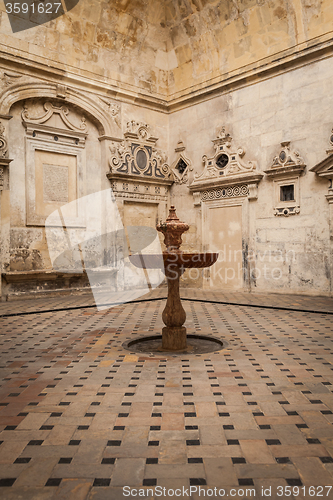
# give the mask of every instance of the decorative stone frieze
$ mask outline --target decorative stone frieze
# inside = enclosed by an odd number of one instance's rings
[[[21,114],[23,125],[25,126],[27,136],[36,140],[48,141],[52,143],[56,142],[59,145],[71,145],[82,148],[84,147],[87,134],[87,126],[86,119],[84,115],[81,116],[80,123],[76,124],[70,120],[70,110],[67,105],[57,106],[48,101],[43,104],[45,112],[44,114],[37,116],[34,115],[27,102],[24,102]],[[53,115],[57,115],[60,117],[63,127],[50,125],[48,122],[52,119]]]
[[[257,162],[253,161],[245,162],[243,159],[245,152],[243,148],[232,148],[232,138],[228,132],[227,134],[224,126],[217,130],[217,137],[212,141],[215,149],[215,154],[211,157],[203,156],[204,168],[202,173],[194,176],[194,180],[189,187],[194,196],[194,205],[198,204],[199,197],[197,193],[202,193],[200,197],[201,201],[230,197],[245,196],[252,200],[257,198],[257,186],[263,176],[257,169]]]
[[[210,200],[214,200],[224,198],[228,198],[242,196],[249,196],[249,189],[247,185],[243,184],[244,185],[229,186],[225,188],[221,188],[213,189],[201,192],[201,200],[203,201]]]
[[[110,170],[107,176],[111,183],[114,193],[116,197],[128,197],[146,199],[159,199],[167,195],[168,189],[165,189],[161,186],[170,186],[173,182],[171,170],[167,163],[167,157],[165,153],[155,147],[158,138],[151,135],[149,125],[141,122],[137,122],[133,120],[127,123],[127,129],[124,135],[124,140],[118,142],[112,141],[110,148],[109,166]],[[129,189],[122,188],[125,183]]]

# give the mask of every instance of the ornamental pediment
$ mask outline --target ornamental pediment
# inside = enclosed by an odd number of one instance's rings
[[[214,145],[215,153],[212,157],[203,156],[204,169],[202,173],[194,176],[194,180],[190,186],[190,191],[201,191],[210,187],[223,187],[247,183],[259,182],[263,176],[257,169],[257,161],[244,161],[245,151],[243,148],[234,148],[232,145],[232,138],[229,133],[226,133],[225,126],[218,130],[216,139],[212,141]]]
[[[274,157],[272,164],[270,168],[264,171],[268,177],[286,176],[295,175],[300,175],[304,170],[306,166],[304,160],[297,151],[292,151],[290,147],[290,142],[286,141],[281,143],[281,147],[280,151],[278,155]]]
[[[73,132],[87,133],[87,123],[84,114],[80,118],[80,122],[76,123],[70,119],[70,110],[68,106],[64,105],[58,106],[48,101],[43,104],[43,112],[37,114],[36,110],[26,102],[23,105],[23,109],[21,115],[23,123],[27,128],[31,126],[43,129],[43,126],[51,127],[55,129],[66,129]]]
[[[333,148],[332,150],[333,144],[333,128],[332,131],[330,138],[330,143],[331,147],[327,152],[327,157],[316,165],[309,170],[313,172],[314,172],[320,177],[324,177],[332,180],[333,178]]]
[[[110,180],[132,178],[139,182],[142,181],[156,180],[163,182],[172,183],[172,174],[169,166],[167,163],[167,155],[155,146],[158,139],[151,134],[149,125],[140,122],[131,121],[127,123],[127,129],[124,135],[124,140],[111,143],[110,148],[109,166],[110,170],[107,176]]]

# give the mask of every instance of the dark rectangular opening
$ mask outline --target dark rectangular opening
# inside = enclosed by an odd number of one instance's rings
[[[294,196],[294,184],[290,185],[280,186],[280,201],[295,201]]]

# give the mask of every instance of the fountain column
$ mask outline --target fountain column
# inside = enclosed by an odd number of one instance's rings
[[[180,277],[184,271],[183,265],[182,267],[180,246],[182,242],[181,235],[190,228],[189,226],[179,220],[176,214],[174,206],[171,206],[169,215],[165,223],[158,224],[156,229],[164,234],[164,242],[167,250],[163,252],[166,278],[168,287],[168,296],[166,305],[162,315],[162,320],[166,326],[162,330],[162,348],[166,350],[181,350],[187,348],[187,342],[186,329],[183,325],[186,319],[186,313],[181,303],[179,289],[179,281]]]

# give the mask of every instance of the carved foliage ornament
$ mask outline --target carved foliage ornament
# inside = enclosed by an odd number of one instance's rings
[[[121,128],[120,111],[120,105],[114,102],[107,99],[103,98],[100,97],[100,100],[104,103],[114,122],[118,127],[119,128]]]
[[[78,126],[74,124],[68,119],[69,111],[68,107],[64,105],[58,107],[49,102],[45,102],[44,105],[45,112],[43,115],[36,117],[32,117],[30,114],[27,103],[23,103],[23,109],[21,115],[23,122],[38,125],[43,124],[49,120],[54,114],[58,114],[67,128],[73,131],[87,132],[87,127],[86,118],[82,115],[81,122]]]
[[[158,139],[150,134],[149,128],[148,124],[131,121],[127,123],[127,130],[124,135],[125,139],[119,143],[113,142],[110,148],[111,155],[109,161],[110,173],[141,177],[146,178],[157,178],[161,180],[168,180],[171,172],[167,162],[167,155],[155,147]]]
[[[0,122],[0,158],[5,158],[7,155],[8,150],[8,146],[7,141],[5,137],[5,128],[2,122]]]

